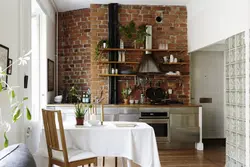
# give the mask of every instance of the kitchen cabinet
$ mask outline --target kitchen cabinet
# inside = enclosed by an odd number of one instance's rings
[[[198,110],[197,112],[193,111],[187,111],[188,109],[183,108],[181,109],[172,109],[172,112],[170,112],[170,140],[171,142],[180,143],[194,143],[199,141],[199,119]]]

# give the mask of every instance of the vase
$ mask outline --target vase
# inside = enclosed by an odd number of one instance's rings
[[[128,104],[128,99],[124,99],[124,104]]]
[[[76,118],[76,125],[84,125],[84,117],[82,118]]]

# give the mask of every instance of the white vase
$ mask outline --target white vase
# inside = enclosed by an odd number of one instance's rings
[[[124,42],[121,38],[120,41],[120,49],[124,49]]]

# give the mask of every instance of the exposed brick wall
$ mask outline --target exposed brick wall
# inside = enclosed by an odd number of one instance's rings
[[[109,83],[108,78],[98,76],[102,73],[102,68],[108,68],[108,65],[100,64],[98,64],[94,58],[96,54],[95,51],[96,46],[99,41],[103,39],[108,39],[108,9],[107,5],[99,5],[91,4],[90,8],[90,12],[91,32],[91,79],[92,101],[96,96],[100,98],[101,90],[103,90],[104,103],[108,103],[108,91],[109,87],[108,85]]]
[[[121,5],[119,11],[119,20],[121,25],[128,24],[132,20],[134,20],[137,26],[144,24],[148,24],[153,26],[153,48],[158,48],[158,44],[162,41],[169,43],[169,49],[179,49],[185,51],[181,53],[173,53],[176,58],[189,62],[189,58],[187,54],[187,14],[186,7],[174,6],[153,6],[131,5]],[[95,56],[94,50],[99,40],[108,38],[108,23],[107,6],[99,5],[91,5],[91,30],[95,30],[91,34],[91,57]],[[170,97],[173,99],[179,99],[186,103],[190,103],[190,77],[188,76],[181,79],[173,79],[155,75],[147,77],[153,81],[152,85],[156,85],[157,81],[161,80],[164,83],[160,86],[165,89],[173,88],[174,94]],[[107,66],[98,64],[91,58],[92,70],[92,80],[91,87],[94,92],[99,92],[96,90],[100,90],[101,85],[105,91],[105,102],[108,103],[108,78],[99,76],[98,74],[102,73],[102,68],[107,68]],[[189,74],[189,64],[182,66],[161,67],[165,71],[180,71],[184,74]],[[129,61],[139,61],[143,58],[143,53],[133,52],[127,54],[126,59]],[[125,81],[129,79],[129,85],[133,88],[135,88],[134,83],[134,78],[129,78],[119,77],[119,86],[118,91],[121,92],[121,90],[125,85]],[[163,61],[162,57],[170,54],[162,52],[163,53],[157,52],[153,54],[157,60],[157,64]],[[158,11],[163,11],[163,23],[156,23],[155,18]],[[140,89],[134,89],[133,94],[134,98],[139,100],[139,95],[142,90]],[[119,69],[125,69],[129,66],[132,66],[134,70],[138,67],[135,65],[120,65]],[[118,101],[122,102],[122,97],[120,96]],[[149,83],[147,87],[149,87]]]
[[[59,65],[58,69],[59,73],[59,93],[66,88],[70,89],[68,88],[75,86],[78,88],[79,92],[86,91],[90,86],[90,66],[91,62],[90,47],[90,9],[81,9],[83,10],[78,10],[61,13],[59,13],[59,37],[58,41],[59,47],[59,54],[58,59]]]
[[[90,9],[86,9],[63,13],[60,14],[59,21],[59,43],[60,47],[59,64],[59,88],[63,88],[70,85],[77,84],[83,89],[91,86],[92,94],[92,99],[100,95],[101,90],[103,90],[104,102],[108,103],[108,77],[101,77],[102,69],[107,69],[109,65],[99,64],[95,61],[95,48],[98,42],[103,39],[108,39],[108,9],[107,5],[101,5],[91,4]],[[175,56],[188,62],[189,62],[189,58],[187,54],[187,12],[186,7],[176,6],[154,6],[132,5],[121,5],[119,12],[119,20],[121,24],[126,24],[133,20],[135,21],[137,26],[143,24],[149,24],[153,26],[153,48],[157,48],[160,41],[168,41],[170,49],[180,49],[185,51],[180,54],[174,53]],[[154,86],[158,80],[164,81],[161,87],[166,88],[174,88],[173,99],[181,99],[186,103],[190,102],[190,76],[180,79],[169,79],[163,76],[150,76]],[[189,65],[182,66],[174,67],[161,66],[164,71],[180,71],[185,74],[189,74]],[[129,61],[139,61],[142,59],[143,53],[136,52],[132,52],[125,58]],[[129,80],[129,84],[134,88],[134,78],[127,78],[119,77],[119,92],[125,84],[125,80]],[[162,57],[169,54],[162,52],[157,52],[153,54],[159,63],[163,62]],[[163,23],[156,23],[155,20],[158,11],[163,11]],[[133,96],[138,99],[141,90],[135,90]],[[128,65],[120,65],[120,69],[128,68]],[[80,52],[74,52],[74,45],[79,46],[75,48]],[[129,64],[136,70],[137,66]],[[81,43],[73,43],[78,40]],[[119,101],[122,101],[121,96]]]

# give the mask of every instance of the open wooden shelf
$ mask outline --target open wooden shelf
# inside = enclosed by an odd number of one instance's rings
[[[98,76],[104,77],[108,77],[112,76],[117,77],[134,77],[137,75],[135,74],[101,74]]]
[[[190,63],[186,62],[178,62],[176,63],[163,63],[161,64],[168,65],[185,65]]]
[[[184,77],[188,77],[190,75],[164,75],[169,78],[174,77],[181,77],[179,78]]]
[[[139,62],[127,62],[113,61],[100,61],[97,63],[108,64],[139,64]]]
[[[106,48],[104,49],[98,49],[101,51],[127,51],[142,52],[146,51],[157,52],[184,52],[184,50],[176,50],[168,49],[170,50],[162,49],[142,49],[126,48],[122,49],[118,48]]]

